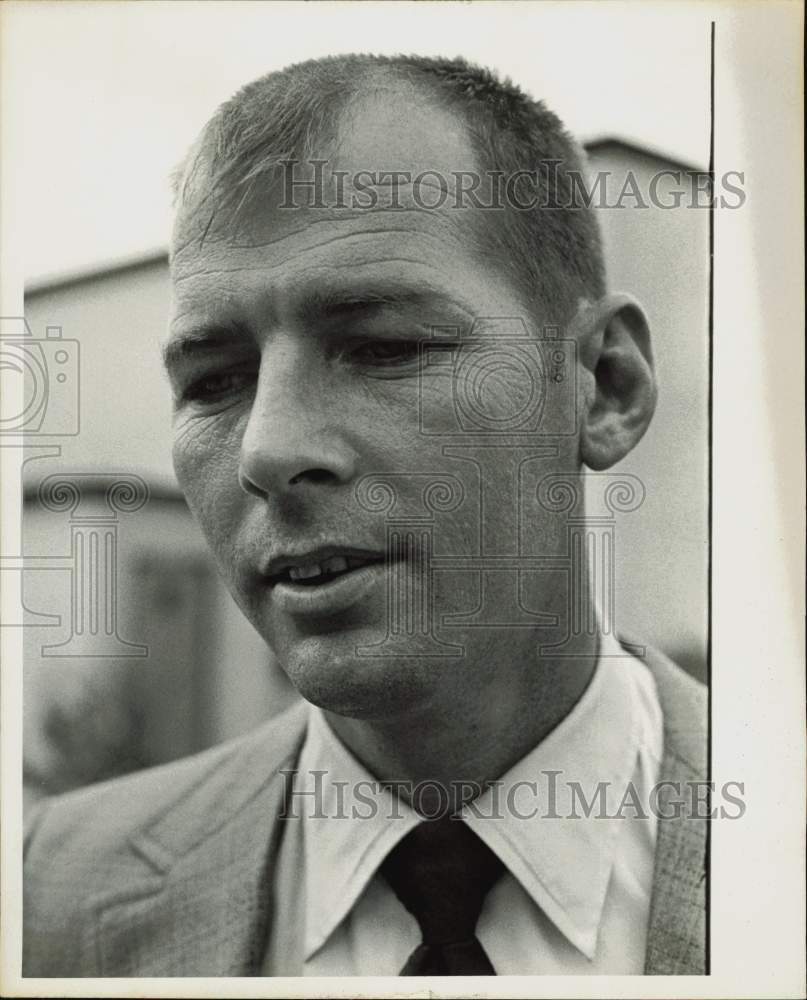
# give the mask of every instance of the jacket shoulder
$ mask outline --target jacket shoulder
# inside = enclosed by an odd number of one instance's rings
[[[73,791],[44,801],[34,810],[26,827],[24,856],[27,861],[32,851],[41,852],[51,840],[64,858],[73,846],[80,846],[86,854],[100,849],[114,849],[129,839],[132,834],[147,827],[181,802],[194,794],[213,795],[215,787],[229,781],[230,772],[242,773],[245,759],[260,754],[264,773],[270,773],[282,764],[304,724],[297,705],[292,710],[269,721],[256,730],[188,757]]]
[[[54,954],[60,955],[59,968],[92,969],[94,960],[84,933],[89,912],[97,895],[125,889],[143,878],[143,844],[153,844],[149,863],[161,862],[153,853],[160,840],[143,836],[148,831],[177,829],[189,844],[201,837],[242,798],[265,782],[299,751],[308,717],[299,704],[248,734],[189,757],[48,799],[35,808],[26,826],[23,849],[24,867],[24,959],[30,967],[48,967]],[[46,961],[35,955],[43,947],[50,953]],[[166,857],[173,846],[169,840],[164,842]]]
[[[665,749],[696,775],[705,777],[707,770],[708,715],[708,690],[705,684],[697,680],[661,652],[645,646],[643,655],[638,657],[648,666],[655,682],[664,719]],[[622,636],[620,641],[635,648],[638,644],[635,639]]]
[[[690,783],[702,784],[708,777],[708,705],[707,688],[662,654],[647,648],[642,658],[654,678],[662,711],[664,731],[664,757],[660,774],[659,819],[644,971],[649,975],[704,975],[706,967],[707,820],[684,787]],[[682,795],[686,806],[681,809]]]
[[[170,808],[171,804],[199,786],[237,751],[237,747],[223,744],[191,756],[48,798],[35,807],[26,825],[24,859],[28,861],[32,852],[41,853],[53,844],[64,857],[73,846],[81,846],[83,852],[114,848]]]

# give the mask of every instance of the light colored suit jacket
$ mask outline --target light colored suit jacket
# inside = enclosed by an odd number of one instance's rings
[[[193,757],[62,796],[47,803],[33,816],[26,838],[23,976],[56,977],[187,976],[259,976],[271,921],[282,918],[272,896],[272,872],[283,826],[280,816],[284,786],[278,772],[294,768],[305,736],[307,707],[300,703],[250,734]],[[670,816],[659,821],[645,971],[649,974],[705,974],[706,822],[673,807],[687,792],[667,785],[660,796],[661,811]],[[645,659],[656,680],[664,718],[664,754],[659,782],[685,783],[706,780],[706,690],[663,656],[650,651]]]

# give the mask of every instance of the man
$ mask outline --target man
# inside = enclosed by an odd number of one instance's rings
[[[25,974],[62,976],[704,973],[705,822],[675,796],[704,777],[705,713],[702,689],[664,658],[614,636],[600,583],[607,575],[581,524],[580,468],[602,473],[630,453],[651,421],[657,392],[646,318],[632,298],[607,291],[596,221],[578,198],[581,156],[555,115],[511,86],[460,60],[350,56],[302,64],[251,83],[218,111],[195,144],[179,177],[171,262],[175,307],[164,353],[175,401],[176,474],[240,607],[269,645],[305,701],[247,737],[190,759],[55,800],[33,819],[27,845]]]

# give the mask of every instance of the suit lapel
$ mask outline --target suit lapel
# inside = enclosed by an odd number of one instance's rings
[[[706,781],[707,724],[705,689],[664,657],[649,650],[646,661],[655,678],[664,718],[664,754],[659,780],[659,820],[646,956],[645,973],[651,975],[703,975],[706,971],[706,864],[707,820],[692,814],[691,783]]]
[[[281,771],[294,766],[305,731],[306,709],[299,705],[238,744],[211,773],[207,770],[189,795],[131,841],[132,852],[140,859],[140,879],[128,883],[126,892],[96,899],[96,951],[101,976],[240,976],[258,973],[263,958],[271,906],[270,864],[276,854],[285,781]],[[283,760],[268,772],[267,763]]]
[[[706,820],[690,816],[680,805],[682,797],[687,798],[688,782],[704,780],[672,753],[667,752],[662,763],[660,782],[674,782],[676,787],[663,786],[659,796],[659,810],[666,817],[659,820],[646,956],[645,973],[651,975],[703,975],[705,971],[706,874],[705,870]]]

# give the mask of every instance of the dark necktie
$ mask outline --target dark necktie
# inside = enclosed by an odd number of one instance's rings
[[[496,975],[495,971],[475,932],[477,923],[486,895],[503,871],[503,864],[463,821],[446,817],[440,820],[424,821],[404,838],[383,862],[381,872],[404,906],[418,920],[423,940],[401,970],[400,975]]]

